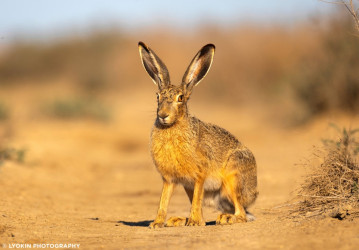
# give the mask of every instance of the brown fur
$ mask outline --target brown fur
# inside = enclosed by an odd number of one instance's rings
[[[257,178],[256,161],[251,151],[240,143],[234,136],[224,129],[212,124],[206,123],[188,114],[187,103],[192,90],[207,73],[213,60],[214,50],[214,45],[206,45],[200,50],[192,61],[183,78],[183,83],[179,86],[171,85],[167,68],[151,49],[140,41],[139,48],[142,60],[146,70],[154,81],[159,87],[157,117],[151,135],[150,149],[153,160],[163,179],[163,189],[157,217],[150,227],[155,228],[164,226],[205,225],[202,214],[202,201],[209,205],[213,205],[223,212],[217,219],[217,224],[228,224],[247,221],[246,210],[255,200],[257,196]],[[192,204],[191,211],[189,218],[177,217],[172,217],[165,223],[168,204],[174,188],[177,183],[183,185]]]

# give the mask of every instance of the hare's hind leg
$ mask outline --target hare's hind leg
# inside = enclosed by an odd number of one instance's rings
[[[227,225],[240,222],[246,222],[246,212],[242,204],[240,204],[240,193],[239,195],[240,185],[238,175],[239,174],[235,172],[226,176],[224,180],[223,179],[223,184],[221,192],[221,195],[226,197],[222,200],[225,201],[227,200],[231,201],[234,207],[234,214],[230,213],[224,213],[220,215],[219,216],[216,221],[217,226],[218,225]]]
[[[242,152],[235,151],[230,157],[225,168],[225,170],[221,192],[221,196],[223,196],[222,202],[229,201],[231,202],[234,208],[234,214],[230,213],[224,213],[219,216],[216,221],[216,224],[225,225],[247,221],[245,208],[242,203],[240,203],[247,199],[243,195],[242,189],[243,191],[245,189],[242,176],[247,166],[244,162],[238,159],[244,158]]]

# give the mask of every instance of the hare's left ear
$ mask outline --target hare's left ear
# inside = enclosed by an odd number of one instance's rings
[[[198,52],[191,62],[184,75],[182,79],[182,85],[184,85],[186,91],[186,95],[189,96],[194,86],[198,85],[199,83],[205,76],[209,70],[212,63],[214,57],[215,47],[213,44],[207,44]]]
[[[138,45],[140,55],[143,65],[145,69],[152,79],[155,84],[158,85],[159,89],[163,89],[165,87],[169,84],[170,84],[170,78],[169,73],[166,66],[162,61],[147,45],[142,42],[139,42]]]

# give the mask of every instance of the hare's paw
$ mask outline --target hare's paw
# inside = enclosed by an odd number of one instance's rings
[[[197,219],[189,218],[186,223],[186,226],[204,226],[207,224],[201,219]]]
[[[184,226],[186,225],[186,221],[189,220],[185,217],[172,217],[168,219],[166,223],[166,227],[175,227]]]
[[[229,225],[235,223],[236,217],[235,219],[235,215],[231,214],[220,214],[217,219],[216,221],[216,225]]]
[[[162,221],[156,221],[152,222],[149,226],[149,228],[153,229],[160,228],[164,227],[164,222]]]
[[[246,222],[247,221],[245,217],[237,216],[233,214],[222,214],[220,215],[219,215],[216,221],[216,225],[230,225],[236,223]]]

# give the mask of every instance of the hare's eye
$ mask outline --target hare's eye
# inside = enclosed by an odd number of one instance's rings
[[[160,96],[160,94],[158,93],[156,93],[157,97],[157,100],[159,100]]]
[[[183,95],[179,95],[177,99],[178,102],[183,102]]]

